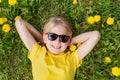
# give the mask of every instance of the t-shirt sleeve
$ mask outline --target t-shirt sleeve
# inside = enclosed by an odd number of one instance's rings
[[[75,52],[72,52],[71,56],[72,60],[74,63],[75,68],[77,68],[81,66],[82,62],[82,60],[79,60],[77,51],[73,51]]]
[[[36,59],[38,59],[41,54],[42,52],[43,54],[43,50],[44,46],[43,48],[38,42],[36,42],[33,47],[31,51],[28,51],[28,58],[32,61]]]

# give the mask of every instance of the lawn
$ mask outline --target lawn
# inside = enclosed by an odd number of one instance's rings
[[[75,80],[120,80],[120,28],[120,0],[68,0],[0,0],[0,80],[32,80],[31,65],[31,63],[27,57],[27,53],[28,51],[25,47],[18,34],[15,28],[14,22],[16,17],[20,17],[20,16],[31,24],[36,28],[42,33],[42,28],[47,18],[51,16],[61,16],[65,17],[71,21],[73,29],[73,34],[74,36],[81,33],[88,31],[97,30],[99,31],[101,35],[101,39],[100,40],[93,50],[83,59],[82,64],[76,71]]]

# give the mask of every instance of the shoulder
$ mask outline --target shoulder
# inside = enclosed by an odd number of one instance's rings
[[[31,51],[28,51],[28,57],[35,57],[37,54],[37,56],[43,53],[46,53],[46,47],[39,42],[35,42],[35,43]]]

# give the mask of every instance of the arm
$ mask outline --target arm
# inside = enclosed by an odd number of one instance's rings
[[[31,51],[33,46],[34,46],[34,44],[36,41],[34,37],[37,37],[38,36],[37,40],[38,39],[42,39],[41,36],[41,34],[33,27],[29,24],[23,20],[21,19],[19,19],[15,21],[15,25],[18,32],[20,36],[20,37],[24,43],[26,47],[27,47],[29,51]]]
[[[36,29],[30,24],[23,20],[22,21],[25,26],[26,26],[29,31],[37,41],[42,41],[42,36],[38,30]]]
[[[93,49],[98,41],[99,41],[100,37],[100,33],[97,31],[93,31],[91,32],[87,32],[79,35],[75,37],[73,37],[72,41],[71,39],[71,44],[74,44],[80,42],[81,44],[81,46],[77,49],[79,60],[81,60]]]

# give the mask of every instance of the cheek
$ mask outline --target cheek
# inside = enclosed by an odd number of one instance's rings
[[[68,43],[63,44],[65,43],[62,44],[63,48],[67,49],[66,48],[68,47]]]
[[[45,37],[43,42],[45,43],[47,47],[51,45],[52,44],[54,44],[49,40],[47,39],[49,38]]]
[[[64,44],[63,45],[65,49],[70,45],[70,41]]]
[[[71,43],[71,39],[65,44],[69,46]]]

